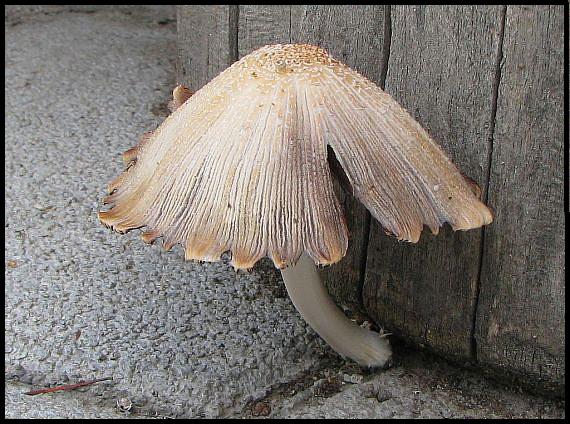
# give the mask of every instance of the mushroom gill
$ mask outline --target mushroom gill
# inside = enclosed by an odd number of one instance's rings
[[[181,86],[176,88],[171,106],[173,112],[154,132],[144,135],[138,146],[124,153],[127,170],[109,185],[109,195],[104,199],[112,208],[99,213],[100,221],[120,233],[145,226],[143,238],[148,243],[161,236],[166,250],[178,243],[184,244],[186,260],[218,261],[224,252],[231,252],[231,263],[236,269],[253,267],[258,260],[268,255],[281,270],[296,264],[304,252],[316,264],[329,265],[339,261],[347,253],[348,235],[342,209],[334,194],[331,173],[327,161],[327,145],[332,148],[355,195],[387,231],[401,240],[417,242],[425,224],[435,234],[446,221],[455,229],[466,230],[490,223],[493,216],[476,195],[473,188],[421,126],[385,92],[354,70],[332,58],[322,48],[304,44],[264,46],[235,63],[194,94]]]

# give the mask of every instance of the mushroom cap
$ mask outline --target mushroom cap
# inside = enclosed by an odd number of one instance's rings
[[[478,198],[476,185],[466,180],[422,127],[389,95],[357,72],[331,57],[322,48],[304,44],[279,44],[262,47],[235,63],[194,94],[180,88],[175,89],[172,105],[174,111],[155,131],[145,134],[138,145],[124,153],[127,170],[110,184],[105,203],[111,204],[111,209],[98,213],[102,222],[119,233],[144,226],[143,240],[150,242],[161,236],[166,250],[178,243],[184,244],[186,260],[218,261],[223,253],[230,251],[234,268],[251,268],[261,258],[269,256],[279,269],[295,263],[304,251],[319,265],[336,263],[347,253],[348,233],[341,206],[335,196],[327,156],[327,145],[332,148],[352,187],[354,194],[387,231],[401,240],[417,242],[425,224],[435,233],[446,221],[455,230],[465,230],[491,223],[493,214]]]

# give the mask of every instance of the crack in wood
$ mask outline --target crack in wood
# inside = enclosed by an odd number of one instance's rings
[[[491,174],[494,134],[495,129],[498,100],[498,95],[501,77],[501,65],[503,58],[503,45],[507,6],[503,6],[500,17],[499,29],[495,67],[495,77],[493,85],[493,90],[491,102],[490,126],[488,140],[487,165],[485,180],[485,185],[483,189],[483,195],[484,203],[488,205],[489,190]],[[476,333],[477,315],[481,285],[481,279],[485,249],[485,241],[486,227],[482,227],[481,231],[480,246],[474,303],[473,308],[471,332],[471,355],[474,361],[477,362],[477,346]]]

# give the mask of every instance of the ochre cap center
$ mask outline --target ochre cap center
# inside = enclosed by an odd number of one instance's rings
[[[305,44],[276,44],[262,47],[247,56],[248,65],[255,66],[269,71],[278,72],[299,72],[306,71],[307,69],[316,65],[326,65],[330,64],[332,60],[324,49],[316,46]]]

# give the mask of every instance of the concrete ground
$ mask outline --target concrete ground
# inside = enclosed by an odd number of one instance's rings
[[[562,418],[565,404],[520,392],[420,353],[396,349],[394,368],[371,373],[337,357],[300,318],[288,298],[278,272],[266,260],[249,273],[235,273],[227,263],[205,264],[184,262],[181,247],[164,253],[159,246],[146,246],[135,231],[123,237],[104,228],[96,218],[107,183],[122,170],[120,153],[134,145],[141,134],[156,127],[167,114],[166,105],[175,82],[176,42],[175,9],[170,6],[7,6],[5,10],[5,109],[5,238],[5,414],[6,418],[225,417],[495,417]],[[113,379],[77,390],[32,396],[22,394],[28,390],[104,377]]]

